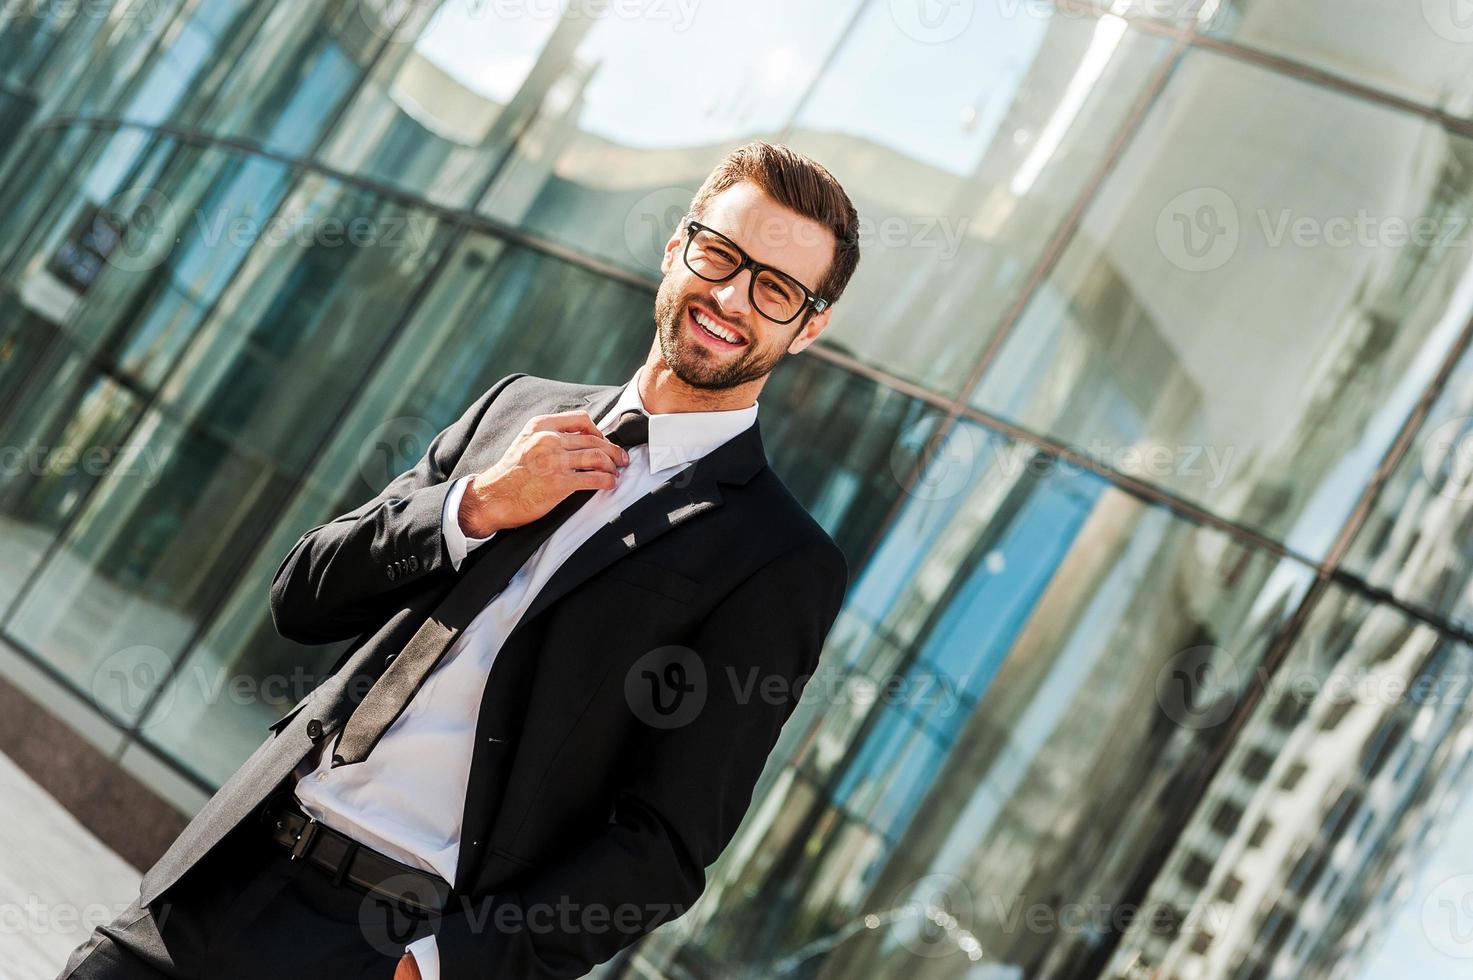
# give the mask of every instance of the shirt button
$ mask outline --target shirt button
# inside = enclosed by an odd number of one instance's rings
[[[325,772],[319,772],[316,777],[319,782],[325,781],[329,778],[329,773],[324,771]]]

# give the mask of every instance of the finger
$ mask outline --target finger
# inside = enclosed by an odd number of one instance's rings
[[[582,432],[597,436],[603,436],[586,410],[570,410],[570,411],[534,417],[530,424],[530,431]]]
[[[581,471],[573,474],[571,484],[573,491],[584,489],[611,489],[616,485],[617,480],[614,474],[602,471]]]
[[[577,450],[566,453],[564,457],[566,465],[574,471],[595,469],[617,474],[619,464],[610,455],[600,448]]]
[[[618,462],[628,463],[628,452],[601,434],[597,435],[591,435],[584,433],[558,433],[564,449],[568,451],[587,449],[596,449],[607,453]]]

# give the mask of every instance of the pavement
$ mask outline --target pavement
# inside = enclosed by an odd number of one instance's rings
[[[136,898],[141,874],[79,824],[66,810],[8,758],[0,754],[0,885],[0,977],[4,980],[54,980],[74,948],[85,940],[93,928],[115,917]]]

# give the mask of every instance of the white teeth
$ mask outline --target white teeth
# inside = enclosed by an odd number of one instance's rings
[[[717,336],[732,343],[740,343],[741,339],[738,335],[734,334],[730,331],[716,324],[699,312],[694,312],[695,319],[705,328]]]

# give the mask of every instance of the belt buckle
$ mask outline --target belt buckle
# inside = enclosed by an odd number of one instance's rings
[[[304,856],[316,834],[319,821],[309,816],[302,829],[298,833],[290,854],[290,860],[298,860]]]

